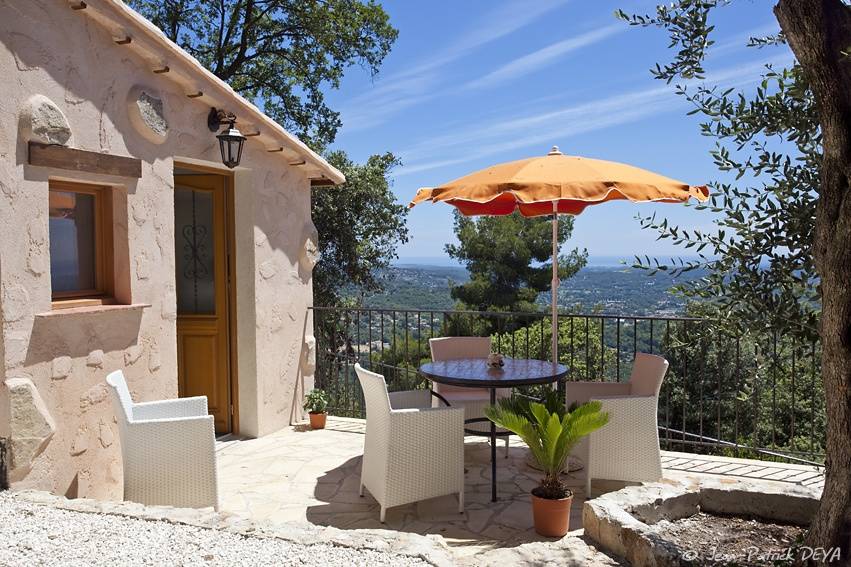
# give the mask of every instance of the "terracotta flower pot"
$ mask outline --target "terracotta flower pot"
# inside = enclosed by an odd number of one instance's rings
[[[326,424],[327,412],[318,413],[314,413],[310,412],[309,415],[311,429],[324,429]]]
[[[537,496],[533,493],[531,496],[535,531],[540,535],[547,537],[563,537],[568,531],[571,505],[573,496],[557,500],[541,498]]]

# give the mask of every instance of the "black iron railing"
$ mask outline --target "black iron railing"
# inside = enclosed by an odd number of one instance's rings
[[[660,442],[664,449],[757,458],[779,458],[809,462],[823,462],[825,415],[819,365],[819,344],[773,331],[730,331],[712,320],[683,317],[631,316],[563,313],[559,320],[559,361],[569,367],[569,380],[628,381],[635,352],[663,354],[671,363],[660,394],[659,407]],[[491,336],[494,350],[513,357],[551,359],[551,322],[547,313],[369,309],[314,307],[313,311],[317,348],[316,386],[327,391],[331,398],[330,412],[335,415],[364,417],[363,397],[353,371],[355,361],[384,375],[391,390],[429,387],[415,369],[429,358],[428,338],[442,336]]]

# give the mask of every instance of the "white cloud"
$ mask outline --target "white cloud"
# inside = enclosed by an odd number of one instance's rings
[[[516,79],[534,72],[552,63],[557,59],[572,52],[599,42],[613,35],[628,30],[627,26],[623,23],[617,23],[559,41],[541,49],[520,57],[485,75],[466,84],[461,88],[470,89],[489,87]]]
[[[463,163],[500,153],[540,145],[538,153],[544,154],[550,145],[574,136],[640,120],[682,107],[671,86],[664,85],[612,96],[545,112],[507,118],[484,126],[460,125],[456,130],[437,136],[431,136],[425,141],[400,152],[405,165],[395,172],[396,177]],[[793,59],[790,53],[769,60],[723,69],[709,74],[707,81],[729,87],[742,86],[756,82],[765,64],[787,64]],[[561,150],[569,152],[569,147]]]
[[[508,35],[526,26],[562,4],[566,0],[545,0],[532,3],[522,2],[512,2],[490,13],[453,44],[435,51],[428,59],[405,70],[380,78],[376,85],[350,100],[341,110],[345,131],[363,130],[383,123],[401,111],[437,96],[436,87],[447,78],[446,66],[485,45]]]
[[[566,0],[546,0],[533,2],[510,2],[491,12],[472,30],[465,36],[442,52],[438,52],[434,64],[439,66],[456,59],[482,46],[509,35],[533,22],[554,9],[566,3]]]
[[[748,41],[753,37],[760,37],[777,34],[780,30],[779,26],[776,21],[752,29],[748,31],[716,40],[716,43],[709,47],[707,51],[707,59],[713,58],[733,52],[746,50]]]

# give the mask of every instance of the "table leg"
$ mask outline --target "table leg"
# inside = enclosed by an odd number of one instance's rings
[[[492,502],[497,502],[496,459],[496,424],[491,420],[490,427],[490,440],[491,458],[492,480]],[[490,405],[496,405],[496,388],[490,388]]]

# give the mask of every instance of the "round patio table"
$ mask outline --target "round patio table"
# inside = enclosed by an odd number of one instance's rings
[[[457,387],[476,388],[487,388],[490,392],[490,405],[496,404],[496,389],[553,383],[559,381],[565,377],[568,371],[566,366],[544,360],[505,358],[503,367],[495,368],[489,367],[485,358],[469,358],[425,363],[419,367],[419,372],[433,382]],[[465,433],[470,435],[489,436],[491,445],[492,501],[497,501],[496,485],[496,437],[510,435],[510,432],[497,432],[495,424],[490,422],[490,433],[485,433],[465,428]],[[487,417],[478,417],[465,420],[466,424],[490,421]]]

